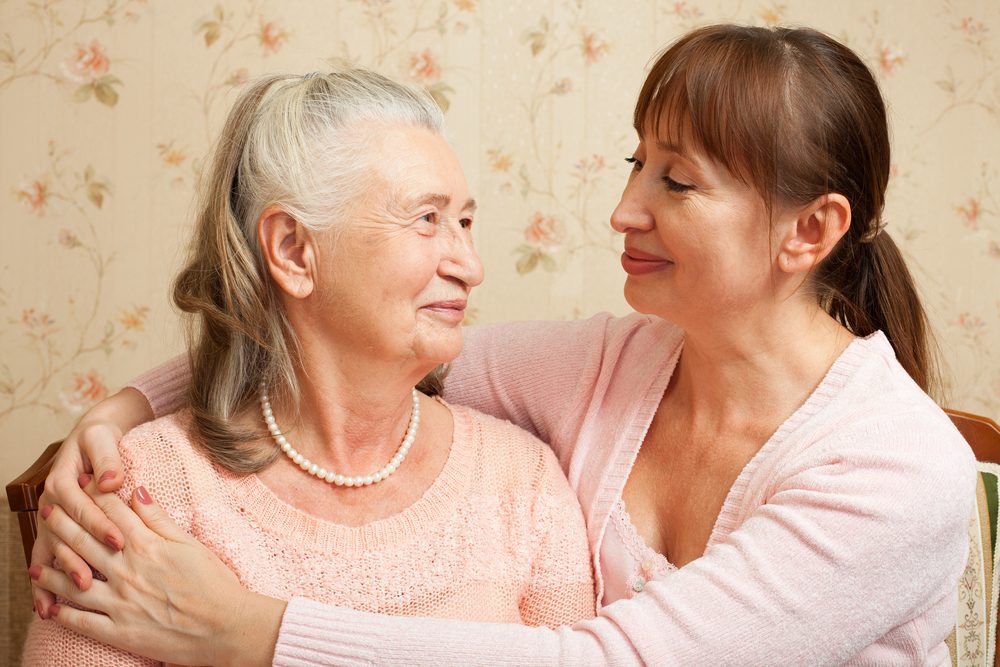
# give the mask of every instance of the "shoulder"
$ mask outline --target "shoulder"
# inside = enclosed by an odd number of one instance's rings
[[[852,473],[842,481],[872,498],[882,497],[886,502],[899,507],[933,501],[938,510],[964,522],[971,508],[972,491],[975,481],[975,460],[969,447],[943,410],[919,388],[897,361],[884,335],[876,334],[868,339],[857,341],[831,370],[828,377],[810,400],[823,404],[812,412],[807,402],[804,418],[790,429],[785,471],[795,473],[811,470],[822,476],[838,471]]]
[[[469,447],[474,453],[475,459],[474,467],[479,480],[488,484],[496,490],[510,493],[537,492],[548,489],[553,483],[553,477],[561,485],[568,485],[551,448],[538,438],[508,421],[491,416],[467,407],[448,404],[454,417],[456,444]],[[460,438],[468,442],[457,443]]]
[[[140,456],[145,459],[157,459],[161,460],[183,458],[195,452],[196,448],[192,433],[192,417],[189,410],[184,409],[145,423],[126,433],[119,442],[119,450],[124,455]]]
[[[210,492],[221,476],[194,438],[190,411],[185,409],[144,424],[129,432],[118,442],[125,478],[121,491],[122,498],[127,498],[138,485],[146,486],[165,509],[177,520],[186,525],[183,518],[189,511],[195,495]]]

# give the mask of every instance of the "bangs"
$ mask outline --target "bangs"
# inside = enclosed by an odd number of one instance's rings
[[[778,138],[786,112],[784,48],[775,32],[752,32],[729,26],[711,26],[689,34],[668,48],[656,61],[642,88],[634,111],[633,124],[641,138],[651,133],[658,141],[701,153],[722,165],[743,183],[756,188],[767,202],[773,198],[777,182],[776,165],[780,164]]]

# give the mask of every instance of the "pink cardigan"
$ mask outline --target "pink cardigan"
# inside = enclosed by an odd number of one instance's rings
[[[946,415],[909,379],[882,333],[852,342],[811,396],[775,433],[741,473],[728,494],[703,557],[646,586],[640,595],[603,606],[597,618],[557,629],[380,616],[293,598],[285,613],[274,658],[276,665],[366,664],[405,665],[526,665],[809,664],[946,665],[950,657],[944,641],[955,621],[957,580],[967,557],[966,524],[973,508],[974,458]],[[510,323],[467,330],[465,350],[447,380],[447,398],[513,421],[551,444],[583,507],[601,600],[604,580],[618,564],[601,562],[602,544],[610,516],[673,369],[682,341],[682,331],[660,319],[639,315],[617,318],[602,314],[586,321]],[[181,360],[149,373],[138,384],[158,413],[178,405],[188,379]]]

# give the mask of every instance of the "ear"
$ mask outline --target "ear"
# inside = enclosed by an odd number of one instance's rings
[[[851,209],[848,200],[842,194],[830,193],[819,197],[795,212],[795,217],[781,241],[777,258],[779,270],[791,274],[807,272],[824,260],[848,230],[851,223]]]
[[[276,205],[271,205],[262,212],[257,224],[258,238],[268,270],[278,287],[289,296],[300,299],[308,297],[315,289],[315,251],[312,234],[283,209]]]

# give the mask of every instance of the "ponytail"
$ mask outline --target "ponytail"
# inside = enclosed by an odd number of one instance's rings
[[[827,312],[857,336],[868,336],[877,331],[883,331],[892,346],[899,362],[915,382],[926,392],[937,398],[941,388],[936,349],[926,313],[921,303],[912,277],[898,247],[886,231],[880,230],[869,240],[839,248],[821,265],[817,280],[821,303]]]

